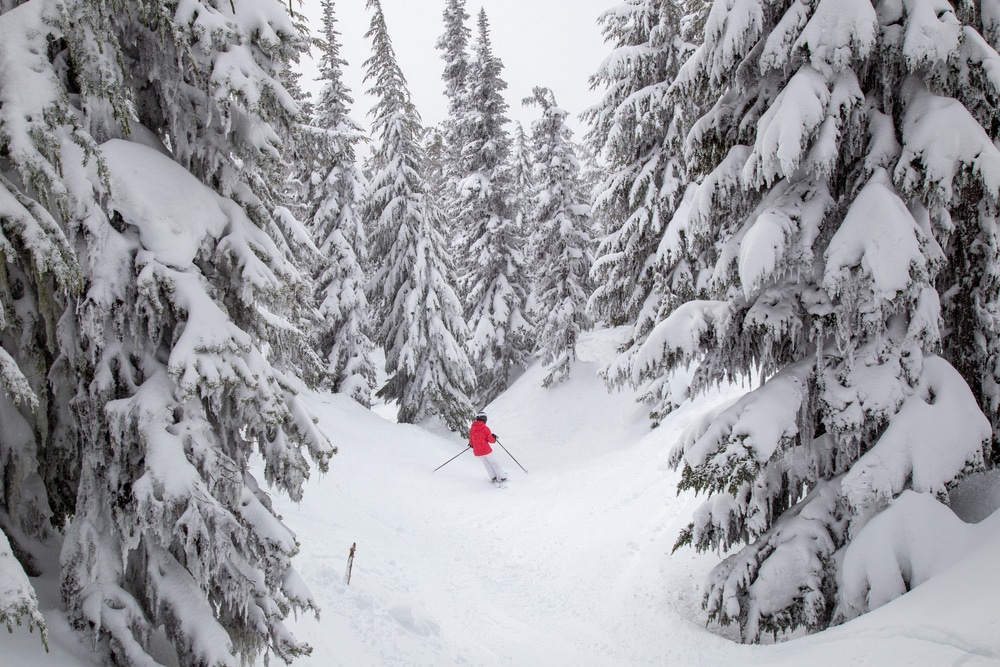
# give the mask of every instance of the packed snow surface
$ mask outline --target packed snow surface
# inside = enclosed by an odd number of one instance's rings
[[[681,432],[705,410],[731,402],[749,387],[727,387],[682,407],[652,431],[630,392],[608,394],[596,373],[614,351],[615,332],[596,332],[582,338],[569,381],[546,391],[540,385],[546,371],[535,365],[487,409],[490,426],[527,474],[500,447],[496,449],[511,478],[505,490],[490,485],[481,464],[467,451],[435,473],[430,471],[465,448],[462,438],[435,428],[393,424],[388,406],[369,412],[343,396],[307,395],[309,404],[340,449],[325,476],[315,474],[300,505],[275,495],[276,506],[302,545],[295,565],[323,609],[319,620],[304,616],[294,623],[295,631],[315,648],[311,656],[295,663],[308,666],[459,665],[568,666],[873,665],[1000,665],[1000,570],[996,566],[1000,532],[989,529],[1000,497],[996,476],[977,476],[968,496],[956,499],[963,520],[984,522],[961,531],[964,549],[909,593],[854,621],[819,634],[757,647],[736,644],[729,629],[706,628],[700,606],[702,580],[719,556],[670,549],[701,499],[675,491],[679,473],[667,468],[667,455]],[[2,642],[5,665],[98,665],[69,629],[58,607],[58,586],[48,573],[34,580],[49,627],[51,652],[45,655],[36,635],[19,628]],[[349,586],[345,580],[351,544],[357,544]],[[166,647],[160,659],[171,664]]]

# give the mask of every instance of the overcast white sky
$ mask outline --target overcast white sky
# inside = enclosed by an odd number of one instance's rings
[[[590,91],[588,80],[608,53],[597,23],[597,16],[618,4],[615,0],[468,0],[466,10],[470,15],[469,27],[475,38],[479,9],[484,8],[489,19],[494,53],[503,61],[510,120],[522,122],[527,133],[538,114],[537,107],[523,107],[521,101],[537,84],[551,88],[559,105],[571,114],[574,139],[580,142],[587,127],[576,118],[584,109],[598,102],[603,91]],[[442,15],[446,0],[381,0],[387,25],[400,66],[406,76],[411,94],[425,125],[434,125],[446,116],[441,52],[433,46],[444,30]],[[343,47],[342,54],[348,62],[345,78],[356,101],[353,118],[367,127],[371,103],[364,93],[362,63],[370,56],[370,43],[363,37],[369,26],[370,15],[365,8],[366,0],[336,0],[335,6]],[[302,7],[314,31],[321,30],[320,0],[304,0]],[[316,88],[314,66],[306,62],[302,86],[312,93]]]

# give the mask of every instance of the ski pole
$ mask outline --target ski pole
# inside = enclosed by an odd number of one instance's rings
[[[472,447],[467,447],[450,459],[433,470],[432,473],[435,472],[449,463],[455,459],[462,454]]]
[[[496,443],[500,445],[512,460],[528,475],[528,471],[517,461],[517,459],[513,457],[503,444],[501,443],[499,439],[494,436]]]

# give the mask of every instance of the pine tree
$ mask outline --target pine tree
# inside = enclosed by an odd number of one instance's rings
[[[686,184],[680,158],[682,137],[675,116],[675,104],[665,96],[685,53],[673,41],[679,36],[674,6],[661,0],[629,0],[599,17],[606,42],[613,44],[613,51],[590,80],[592,88],[606,87],[602,102],[584,112],[583,117],[592,126],[586,137],[596,153],[607,161],[609,173],[595,203],[595,215],[607,220],[613,232],[602,241],[594,271],[598,279],[592,307],[596,315],[614,326],[635,323],[651,293],[655,272],[650,264]]]
[[[297,119],[291,128],[291,140],[284,148],[284,157],[288,170],[282,189],[282,197],[289,212],[297,220],[306,223],[310,220],[313,195],[318,181],[319,161],[314,139],[315,130],[311,123],[314,113],[314,105],[311,97],[303,91],[300,84],[303,73],[291,70],[284,72],[280,79],[291,97],[295,100],[299,110]],[[313,243],[312,252],[307,263],[318,263],[320,259],[319,253]]]
[[[599,158],[586,143],[579,143],[573,140],[573,148],[580,166],[580,177],[584,191],[589,194],[591,203],[600,192],[606,176],[606,167],[601,163]],[[592,235],[596,243],[610,234],[610,230],[607,228],[605,219],[594,216],[592,207]]]
[[[457,121],[457,134],[462,142],[457,171],[461,178],[455,186],[458,195],[454,218],[460,256],[463,260],[462,291],[466,294],[465,310],[471,333],[469,355],[477,374],[477,402],[486,404],[500,394],[526,365],[532,349],[531,326],[526,316],[526,303],[529,290],[528,273],[525,269],[524,238],[517,224],[509,164],[511,142],[505,128],[507,105],[502,96],[506,84],[501,77],[503,63],[493,54],[487,16],[482,10],[478,18],[478,31],[468,72],[465,108],[467,113]]]
[[[600,244],[592,272],[595,288],[589,306],[595,317],[615,326],[626,325],[632,330],[618,358],[602,372],[610,386],[634,385],[641,389],[640,399],[649,405],[651,417],[656,423],[685,397],[673,395],[671,378],[660,365],[636,373],[632,359],[653,326],[694,293],[695,270],[686,254],[686,196],[691,193],[683,157],[683,138],[691,122],[691,99],[670,94],[670,86],[693,49],[691,22],[694,12],[685,15],[683,4],[661,0],[631,0],[600,16],[606,41],[615,47],[598,72],[591,77],[591,86],[607,88],[601,103],[583,113],[591,128],[587,136],[590,147],[608,164],[608,171],[594,198],[595,217],[609,229]]]
[[[459,184],[464,175],[460,165],[462,151],[467,138],[464,134],[467,130],[463,123],[469,112],[468,105],[467,83],[469,76],[469,43],[471,32],[467,24],[470,17],[465,8],[465,0],[447,0],[442,16],[445,30],[435,43],[445,64],[442,76],[445,86],[444,93],[448,101],[448,115],[440,124],[439,128],[432,128],[425,140],[429,162],[427,171],[445,220],[445,232],[453,255],[457,256],[461,249],[457,238],[458,226],[457,219],[460,209]]]
[[[471,409],[468,397],[475,379],[463,348],[466,327],[451,280],[440,229],[440,212],[426,193],[427,186],[423,173],[422,127],[394,53],[379,0],[368,0],[367,7],[374,13],[366,37],[372,41],[372,56],[365,62],[366,81],[371,83],[370,93],[376,100],[371,128],[379,141],[367,167],[372,179],[365,220],[371,232],[371,261],[376,270],[371,283],[376,291],[370,296],[382,323],[378,336],[386,351],[388,382],[376,395],[399,402],[398,421],[411,424],[437,415],[455,432],[466,429]]]
[[[5,467],[0,498],[1,552],[24,553],[17,543],[62,536],[61,589],[72,625],[85,632],[110,664],[154,664],[148,650],[151,633],[162,626],[183,664],[235,665],[263,654],[288,661],[309,651],[284,625],[288,614],[316,606],[290,564],[299,544],[272,511],[269,498],[250,472],[249,458],[259,452],[268,484],[299,499],[310,468],[307,456],[324,469],[333,450],[295,394],[295,369],[311,365],[300,324],[308,320],[310,281],[291,261],[309,243],[295,217],[281,213],[282,145],[298,113],[293,96],[281,85],[282,74],[306,47],[302,32],[292,18],[260,2],[242,3],[238,14],[196,1],[175,12],[149,11],[145,6],[96,1],[85,3],[27,3],[0,13],[0,73],[17,72],[23,84],[4,91],[0,112],[0,313],[0,418],[0,457]],[[0,617],[23,614],[40,623],[22,575],[20,592],[0,600]],[[19,574],[9,558],[0,558],[4,574]]]
[[[423,137],[421,142],[425,157],[425,173],[429,191],[434,200],[440,202],[444,201],[447,188],[445,172],[447,159],[446,154],[447,149],[443,132],[439,126],[425,128]],[[446,236],[451,236],[451,227],[446,224],[443,230]]]
[[[969,348],[990,360],[990,312],[996,312],[993,238],[1000,185],[1000,153],[996,145],[998,79],[989,74],[1000,58],[977,30],[985,20],[970,3],[957,12],[948,2],[892,3],[875,8],[865,0],[821,0],[815,3],[714,3],[705,26],[704,43],[684,66],[677,82],[678,90],[705,105],[688,139],[686,162],[702,181],[689,220],[691,252],[712,269],[705,299],[686,301],[653,330],[637,355],[636,365],[697,363],[692,388],[702,389],[721,380],[760,374],[760,386],[688,430],[672,457],[683,469],[680,487],[710,494],[677,544],[733,552],[711,572],[704,597],[710,620],[738,624],[745,641],[803,626],[814,631],[859,613],[906,590],[874,591],[888,579],[906,582],[905,563],[917,558],[915,543],[899,543],[891,560],[867,563],[883,575],[871,581],[840,565],[858,559],[855,543],[876,538],[867,522],[878,514],[882,527],[906,520],[907,503],[894,502],[906,490],[946,501],[949,487],[964,474],[983,467],[992,429],[969,386],[986,389],[996,365],[972,369],[959,332],[983,342]],[[957,296],[963,285],[975,296]]]
[[[84,287],[81,269],[66,229],[59,221],[72,207],[59,173],[58,155],[65,145],[75,140],[93,156],[99,147],[83,129],[70,123],[72,109],[56,90],[52,65],[44,58],[33,54],[45,53],[45,44],[30,43],[23,35],[43,23],[38,7],[23,8],[15,15],[6,5],[0,13],[0,73],[25,71],[29,82],[40,84],[35,106],[26,106],[9,86],[0,90],[0,348],[0,508],[0,579],[7,583],[0,592],[0,622],[9,626],[24,623],[32,630],[39,629],[44,644],[48,633],[29,576],[40,575],[39,565],[30,555],[30,544],[50,538],[74,511],[81,464],[75,449],[80,436],[69,406],[78,381],[60,348],[59,329]]]
[[[465,8],[466,4],[465,0],[448,0],[442,14],[445,26],[445,30],[436,43],[436,48],[442,51],[442,58],[445,62],[443,77],[445,84],[445,94],[448,99],[450,117],[454,119],[462,114],[464,110],[469,63],[468,48],[471,32],[466,23],[470,17]]]
[[[949,209],[952,217],[961,221],[941,243],[947,260],[935,282],[940,295],[944,327],[942,331],[942,355],[949,360],[967,381],[984,413],[991,420],[992,432],[990,459],[993,466],[1000,465],[1000,234],[995,223],[997,211],[992,202],[984,199],[976,187],[967,185],[962,192],[956,193]],[[947,94],[958,97],[996,144],[998,133],[995,129],[995,104],[992,100],[993,78],[974,68],[958,72],[957,89],[948,89]],[[978,12],[970,12],[970,7],[958,6],[961,22],[972,24],[987,41],[993,50],[1000,50],[1000,24],[995,17],[994,2],[982,3]],[[971,36],[964,36],[963,42],[976,42]]]
[[[367,184],[356,162],[356,145],[364,139],[361,127],[348,116],[353,100],[343,80],[343,67],[347,64],[340,56],[339,34],[336,30],[335,6],[333,0],[323,0],[323,32],[320,76],[324,83],[317,102],[311,142],[320,171],[310,213],[314,237],[319,240],[319,249],[325,259],[316,281],[319,305],[318,349],[325,361],[329,389],[350,396],[363,405],[370,407],[376,372],[372,358],[373,344],[369,337],[369,306],[365,292],[367,280],[362,265],[367,255],[367,241],[361,213],[362,201]]]
[[[525,99],[525,104],[534,104],[540,108],[542,117],[531,125],[535,170],[536,202],[530,223],[534,233],[532,239],[532,263],[536,273],[536,294],[539,323],[538,345],[543,364],[550,369],[543,383],[545,387],[568,378],[571,363],[576,357],[575,346],[580,333],[592,325],[586,312],[586,305],[590,292],[588,275],[593,261],[590,232],[590,209],[580,176],[580,168],[571,140],[572,131],[565,125],[568,112],[557,106],[553,93],[547,88],[535,87],[532,98]]]
[[[519,121],[516,125],[512,144],[513,148],[510,165],[514,213],[517,226],[523,237],[527,237],[526,230],[527,222],[530,218],[535,195],[534,168],[532,150],[529,136],[525,133],[522,125]]]

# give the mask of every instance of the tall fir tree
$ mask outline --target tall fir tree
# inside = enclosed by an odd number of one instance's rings
[[[531,215],[535,194],[534,168],[531,141],[520,122],[515,124],[510,163],[510,170],[512,187],[514,214],[517,226],[523,237],[527,238],[527,225]]]
[[[539,323],[538,346],[543,364],[549,369],[543,383],[547,386],[566,380],[576,356],[576,344],[581,332],[590,328],[591,323],[585,309],[590,294],[589,273],[593,260],[590,213],[587,193],[583,185],[580,168],[571,139],[572,133],[566,124],[568,112],[557,106],[553,93],[548,88],[536,87],[525,103],[539,106],[541,118],[532,123],[533,160],[535,167],[535,205],[530,222],[533,266],[536,278],[535,292]]]
[[[996,405],[987,398],[996,367],[988,340],[995,311],[995,231],[1000,172],[996,135],[999,55],[979,31],[990,25],[984,5],[932,2],[837,0],[730,3],[714,2],[706,21],[703,44],[680,71],[678,90],[706,105],[687,140],[686,162],[702,181],[689,220],[691,252],[712,271],[705,298],[684,303],[652,331],[635,359],[638,367],[698,362],[692,387],[702,389],[721,380],[760,374],[760,386],[687,430],[672,457],[683,469],[680,488],[709,494],[677,544],[732,552],[709,576],[704,599],[710,620],[738,624],[745,641],[803,626],[816,631],[904,593],[919,542],[899,543],[893,554],[864,547],[912,519],[912,507],[947,501],[949,488],[966,473],[982,468],[993,432],[983,409],[996,419]],[[971,369],[969,353],[988,362]]]
[[[469,56],[468,51],[471,32],[467,24],[470,17],[466,10],[466,0],[447,0],[442,16],[446,31],[436,41],[436,48],[441,50],[445,66],[442,77],[445,83],[445,92],[449,106],[449,115],[453,118],[459,117],[464,110],[467,83],[469,76]]]
[[[372,128],[378,142],[367,166],[371,177],[365,222],[371,231],[371,261],[376,268],[371,283],[371,300],[382,321],[378,339],[385,349],[388,380],[377,396],[399,401],[398,421],[411,424],[437,415],[454,431],[465,430],[472,411],[468,396],[474,384],[474,375],[462,345],[467,331],[459,302],[453,287],[440,227],[442,223],[439,209],[427,194],[420,120],[395,57],[379,0],[369,0],[367,6],[373,13],[366,37],[372,41],[372,55],[365,63],[369,93],[375,100]]]
[[[652,291],[654,269],[649,264],[686,184],[680,159],[681,147],[672,106],[665,94],[673,78],[668,70],[676,35],[666,21],[669,4],[660,0],[629,0],[599,16],[605,40],[614,49],[590,79],[591,89],[606,88],[602,101],[581,115],[592,126],[586,137],[593,150],[607,162],[609,172],[595,202],[595,215],[607,220],[612,233],[601,242],[595,273],[597,283],[592,308],[596,316],[614,326],[635,323]]]
[[[444,93],[448,103],[448,114],[439,127],[431,129],[424,146],[433,149],[427,153],[430,160],[429,171],[445,219],[446,233],[453,255],[459,251],[457,240],[457,221],[460,205],[458,184],[464,175],[460,167],[462,150],[465,143],[463,120],[468,114],[467,82],[469,77],[469,46],[471,32],[468,26],[469,15],[466,10],[466,0],[447,0],[442,15],[445,30],[439,37],[435,46],[440,51],[444,66],[442,77],[445,85]]]
[[[13,593],[0,592],[0,617],[41,623],[25,573],[32,568],[26,545],[53,535],[62,537],[61,589],[71,624],[91,639],[109,664],[151,665],[150,636],[162,627],[182,664],[234,665],[265,655],[289,661],[310,649],[293,637],[284,621],[292,613],[315,605],[290,564],[299,544],[271,509],[270,499],[251,474],[250,456],[260,453],[269,485],[299,499],[312,459],[323,469],[334,450],[295,394],[295,369],[308,371],[312,362],[303,343],[311,281],[292,261],[309,246],[304,228],[281,210],[282,146],[299,112],[283,76],[308,43],[291,16],[263,0],[240,3],[240,11],[196,1],[162,13],[146,5],[97,2],[30,2],[0,10],[0,74],[17,73],[21,84],[0,87],[0,374],[0,458],[4,467],[0,492],[0,552],[20,553],[23,561],[0,557],[3,578],[20,582]]]
[[[446,154],[447,147],[443,131],[440,126],[424,127],[424,134],[421,142],[425,157],[425,174],[428,184],[429,192],[436,202],[441,202],[444,206],[445,194],[447,189],[445,172],[447,159]],[[443,229],[444,233],[450,237],[452,230],[445,219],[446,224]]]
[[[455,185],[457,196],[454,221],[462,270],[460,285],[465,297],[465,310],[470,329],[469,356],[477,375],[476,401],[485,405],[507,388],[514,377],[525,368],[533,347],[530,322],[527,317],[526,306],[530,286],[525,264],[523,232],[517,224],[509,163],[511,142],[505,127],[507,106],[502,95],[507,86],[501,77],[503,64],[493,53],[488,20],[484,11],[479,12],[477,34],[469,67],[466,89],[465,113],[457,122],[457,135],[461,142],[457,173],[460,178]]]
[[[683,155],[683,138],[691,124],[692,100],[670,93],[670,86],[692,50],[692,13],[684,14],[685,4],[663,0],[630,0],[600,16],[605,39],[614,49],[590,80],[592,88],[605,87],[603,100],[582,115],[592,125],[587,137],[591,149],[607,163],[607,172],[594,197],[595,218],[609,230],[600,243],[592,273],[595,286],[589,307],[594,317],[614,326],[627,325],[631,331],[618,357],[602,372],[610,386],[634,385],[641,389],[640,399],[648,405],[654,424],[686,397],[673,394],[674,383],[662,367],[653,367],[636,374],[632,360],[653,326],[694,293],[697,272],[686,252],[686,194],[689,198],[694,186],[689,185]]]
[[[942,340],[942,355],[949,360],[968,382],[983,412],[990,420],[992,428],[990,459],[993,466],[1000,465],[1000,229],[996,224],[998,212],[994,203],[981,195],[977,188],[967,185],[951,199],[949,214],[960,221],[941,242],[947,260],[935,281],[940,295],[943,321]],[[958,72],[944,93],[958,98],[986,131],[995,144],[998,140],[993,95],[995,77],[986,77],[982,71],[973,68]],[[971,6],[955,6],[960,22],[972,25],[994,50],[1000,51],[1000,23],[995,2],[990,1]],[[962,43],[978,41],[976,37],[963,35]]]
[[[291,141],[285,146],[284,155],[288,170],[282,193],[285,204],[296,220],[307,222],[310,218],[310,207],[317,182],[318,161],[312,137],[314,131],[311,123],[314,112],[314,107],[311,96],[302,90],[300,83],[303,73],[293,70],[287,70],[280,79],[299,108],[298,118],[291,128]],[[319,254],[313,243],[313,262],[318,262]],[[314,46],[318,45],[318,39],[313,39]]]
[[[323,37],[321,41],[320,80],[324,82],[316,103],[311,145],[318,172],[310,178],[316,181],[309,213],[313,235],[325,260],[322,264],[316,280],[320,320],[317,328],[318,350],[325,362],[327,386],[334,391],[348,395],[363,405],[370,406],[372,393],[376,380],[376,371],[372,356],[374,346],[369,336],[371,325],[366,290],[367,280],[363,266],[367,256],[367,240],[361,213],[367,183],[357,164],[356,146],[365,139],[362,129],[349,115],[353,100],[343,78],[343,69],[347,64],[340,55],[340,36],[336,29],[335,3],[331,0],[323,0]]]

